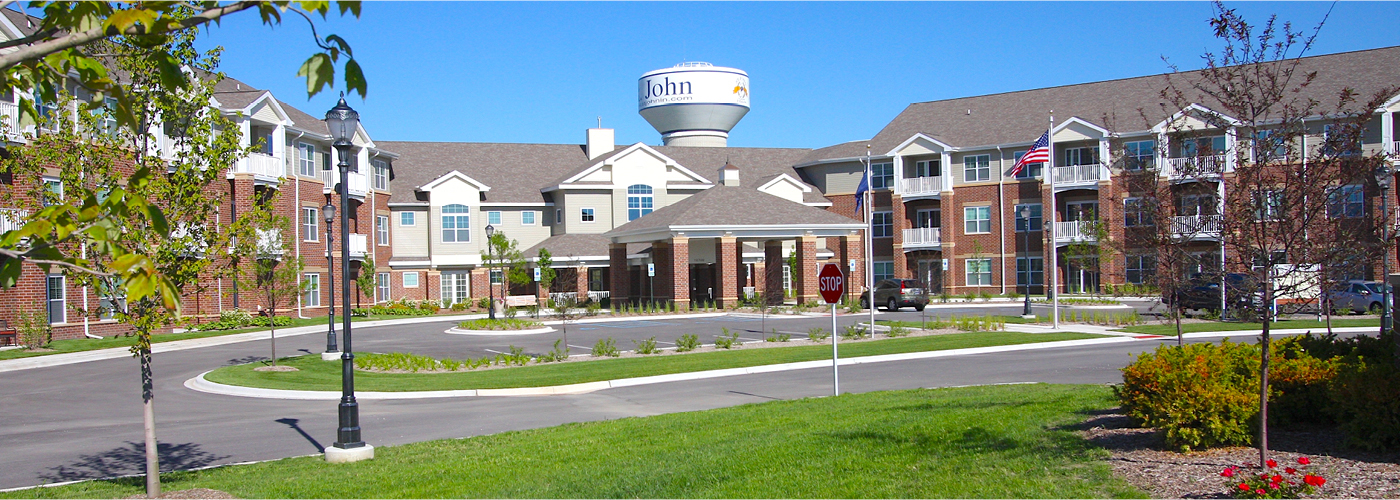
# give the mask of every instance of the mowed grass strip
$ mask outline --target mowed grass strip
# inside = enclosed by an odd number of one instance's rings
[[[535,364],[505,369],[433,373],[410,373],[392,374],[357,371],[355,381],[357,390],[386,392],[543,387],[669,374],[830,359],[832,349],[824,344],[778,348],[721,350],[713,352],[664,355],[552,364]],[[978,332],[973,333],[912,337],[844,344],[838,343],[841,357],[853,357],[1096,338],[1100,335],[1070,332],[1034,334],[1011,332]],[[218,368],[205,376],[207,380],[223,384],[274,389],[340,391],[340,363],[320,361],[319,355],[283,359],[280,363],[299,368],[296,372],[255,372],[256,363]]]
[[[163,475],[165,491],[209,487],[243,498],[1010,498],[1145,498],[1143,493],[1110,473],[1108,453],[1076,435],[1075,430],[1088,416],[1116,405],[1108,387],[1037,384],[880,392],[753,404],[714,410],[585,423],[461,439],[377,447],[374,460],[347,464],[327,464],[318,456]],[[120,498],[142,494],[140,477],[0,493],[0,498]],[[365,440],[374,443],[374,430],[366,427]]]
[[[1186,323],[1182,325],[1182,333],[1225,331],[1261,331],[1262,323],[1206,322],[1204,323]],[[1119,331],[1170,336],[1176,336],[1176,328],[1174,324],[1161,324],[1143,325],[1120,328]],[[1271,329],[1301,329],[1306,328],[1319,329],[1324,333],[1327,326],[1325,321],[1308,320],[1287,320],[1275,322],[1271,325]],[[1379,318],[1336,318],[1332,320],[1332,327],[1352,327],[1379,326]]]

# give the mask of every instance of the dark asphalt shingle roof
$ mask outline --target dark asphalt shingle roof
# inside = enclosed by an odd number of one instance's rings
[[[760,225],[801,225],[818,226],[832,224],[855,224],[859,222],[826,210],[796,203],[757,190],[753,187],[737,187],[717,185],[604,233],[609,236],[643,230],[665,228],[678,225],[716,225],[737,226]]]
[[[396,181],[390,203],[417,202],[413,190],[455,170],[490,187],[485,199],[487,203],[528,202],[545,201],[540,191],[545,185],[543,181],[556,178],[564,172],[575,167],[586,158],[583,147],[579,145],[555,144],[476,143],[443,142],[377,141],[376,147],[399,154],[394,166]]]

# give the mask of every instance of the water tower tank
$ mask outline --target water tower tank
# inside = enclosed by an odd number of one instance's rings
[[[739,69],[715,66],[701,62],[691,62],[644,73],[638,83],[639,113],[660,133],[666,145],[683,146],[726,147],[729,130],[749,111],[749,81],[747,73]]]

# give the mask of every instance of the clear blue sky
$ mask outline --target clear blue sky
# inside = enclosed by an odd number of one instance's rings
[[[350,99],[376,140],[548,143],[579,143],[601,115],[603,126],[616,129],[618,144],[660,143],[660,136],[636,113],[636,81],[642,73],[689,60],[745,69],[751,77],[752,111],[731,131],[730,146],[815,148],[873,136],[909,103],[1154,74],[1168,71],[1163,56],[1185,69],[1198,67],[1202,52],[1219,48],[1206,23],[1213,10],[1207,2],[851,3],[816,2],[692,3],[602,3],[365,2],[361,19],[332,19],[321,27],[350,41],[370,83],[367,100]],[[296,68],[315,50],[306,22],[291,17],[274,29],[261,25],[255,14],[241,13],[210,29],[205,46],[224,45],[223,70],[317,117],[334,104],[336,90],[309,100]],[[1399,2],[1239,2],[1226,4],[1261,25],[1271,13],[1309,31],[1332,9],[1312,54],[1370,49],[1400,43],[1390,25],[1400,14]]]

